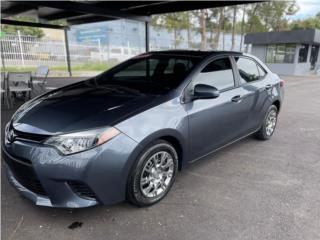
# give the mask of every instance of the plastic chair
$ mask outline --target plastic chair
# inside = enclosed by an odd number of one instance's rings
[[[53,87],[50,87],[46,86],[47,82],[47,78],[49,73],[49,67],[44,65],[40,65],[36,70],[34,75],[32,78],[32,82],[33,90],[37,90],[38,89],[35,89],[39,87],[40,93],[41,93],[47,90],[53,90],[57,88]]]
[[[24,93],[25,101],[27,98],[27,94],[30,100],[30,95],[32,90],[30,86],[31,84],[31,72],[9,72],[8,75],[8,87],[9,97],[11,105],[12,105],[14,101],[14,97],[19,93]]]

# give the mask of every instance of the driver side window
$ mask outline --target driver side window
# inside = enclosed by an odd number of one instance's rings
[[[193,82],[193,86],[197,85],[198,84],[204,84],[212,86],[216,88],[221,91],[222,90],[234,87],[235,85],[234,77],[231,63],[229,58],[225,56],[225,58],[218,59],[211,62],[197,75]]]

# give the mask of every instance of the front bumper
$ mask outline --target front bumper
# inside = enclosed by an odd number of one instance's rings
[[[3,146],[2,154],[6,163],[7,175],[9,180],[16,189],[24,196],[37,205],[54,207],[71,208],[89,207],[98,204],[102,204],[107,205],[117,203],[125,200],[127,178],[133,163],[137,155],[141,151],[139,145],[125,134],[121,134],[102,145],[87,151],[67,156],[62,156],[56,149],[36,143],[21,141],[16,141],[11,144]]]

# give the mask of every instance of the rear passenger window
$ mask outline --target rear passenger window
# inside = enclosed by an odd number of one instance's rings
[[[247,58],[237,57],[235,57],[235,61],[236,61],[240,76],[241,82],[242,83],[246,83],[258,80],[260,79],[260,75],[257,64],[254,61]]]
[[[204,84],[212,86],[218,89],[218,90],[222,90],[233,87],[235,86],[233,72],[231,63],[229,58],[220,58],[222,59],[215,60],[208,64],[199,74],[196,78],[193,83],[193,85],[200,84]]]

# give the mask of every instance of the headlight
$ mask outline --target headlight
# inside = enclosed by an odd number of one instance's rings
[[[65,155],[67,155],[87,150],[100,145],[110,140],[116,136],[120,133],[116,128],[110,127],[109,128],[97,129],[80,132],[60,135],[55,136],[51,137],[44,142],[45,144],[56,147],[59,151]]]

